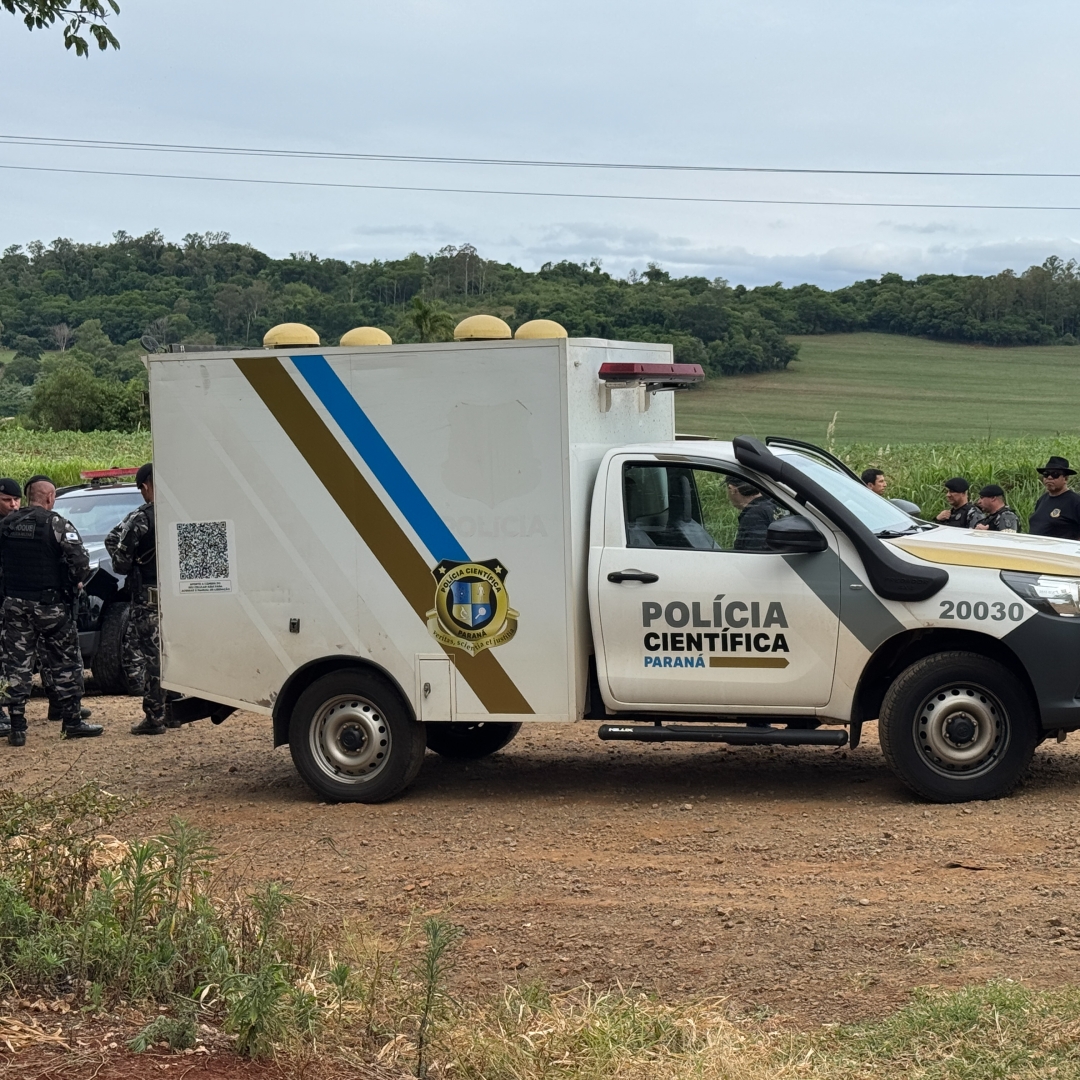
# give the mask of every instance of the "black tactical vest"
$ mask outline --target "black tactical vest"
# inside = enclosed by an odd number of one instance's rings
[[[150,526],[147,532],[140,540],[133,559],[133,575],[137,577],[138,584],[144,587],[155,587],[157,583],[155,537],[156,528],[154,507],[152,503],[147,503],[141,508]]]
[[[6,517],[0,525],[0,566],[2,570],[4,595],[39,602],[57,603],[70,598],[71,590],[66,570],[61,561],[61,549],[54,532],[52,522],[56,514],[41,507],[31,506],[14,512]]]

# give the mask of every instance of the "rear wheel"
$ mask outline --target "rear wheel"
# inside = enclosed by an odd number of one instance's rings
[[[289,733],[290,751],[299,774],[314,790],[328,800],[373,803],[389,800],[403,791],[414,780],[423,760],[425,745],[424,725],[415,722],[394,686],[385,678],[371,671],[345,670],[330,673],[316,680],[300,696],[291,716]]]
[[[917,794],[937,802],[955,802],[999,797],[1014,788],[1030,762],[1040,734],[1033,706],[1016,677],[1001,665],[977,653],[949,652],[930,656],[910,666],[894,682],[886,694],[879,716],[880,741],[888,766]]]
[[[474,723],[427,723],[427,747],[442,756],[453,759],[473,760],[488,756],[500,750],[510,743],[520,730],[522,724],[507,722],[478,722]]]
[[[91,662],[91,670],[97,686],[103,693],[121,695],[138,694],[142,692],[141,686],[133,686],[125,660],[125,651],[129,646],[130,603],[125,602],[115,602],[109,604],[103,609],[99,625],[98,647]]]

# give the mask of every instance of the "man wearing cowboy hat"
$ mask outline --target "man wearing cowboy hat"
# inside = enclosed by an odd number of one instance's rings
[[[1038,500],[1029,522],[1029,529],[1032,534],[1072,540],[1080,540],[1080,495],[1068,488],[1068,477],[1076,474],[1076,470],[1070,469],[1068,460],[1059,456],[1051,456],[1044,467],[1037,469],[1045,489],[1044,493]]]

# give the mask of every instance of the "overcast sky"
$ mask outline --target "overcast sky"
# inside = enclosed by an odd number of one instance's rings
[[[575,161],[817,168],[1080,172],[1076,62],[1080,9],[1078,3],[923,0],[667,0],[662,4],[637,0],[383,0],[124,0],[114,26],[122,49],[81,59],[64,51],[59,31],[30,32],[0,11],[1,134],[301,150]],[[470,242],[484,255],[534,269],[547,260],[598,258],[619,276],[655,260],[676,275],[695,273],[750,284],[811,281],[830,288],[883,273],[1019,271],[1051,254],[1080,258],[1080,211],[984,210],[719,204],[338,189],[0,170],[0,246],[62,236],[88,242],[159,227],[171,240],[193,231],[222,230],[276,256],[302,250],[364,261]],[[594,194],[871,202],[1080,205],[1079,180],[776,175],[581,170],[430,163],[335,162],[1,145],[0,165],[349,183]]]

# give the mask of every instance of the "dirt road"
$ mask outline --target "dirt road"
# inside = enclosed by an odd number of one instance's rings
[[[903,1001],[911,988],[1011,976],[1043,987],[1076,980],[1080,963],[1080,735],[1041,747],[1025,784],[1009,799],[960,807],[919,803],[887,772],[872,733],[856,752],[803,748],[724,748],[600,743],[593,725],[528,727],[505,751],[481,763],[457,764],[430,754],[410,794],[383,806],[323,805],[296,777],[287,748],[272,751],[269,721],[244,713],[215,728],[207,720],[153,739],[128,736],[138,704],[127,698],[87,699],[108,729],[102,739],[61,743],[40,702],[31,703],[29,745],[19,752],[0,744],[0,783],[24,788],[50,782],[69,788],[90,780],[146,802],[115,829],[130,834],[159,828],[175,813],[206,829],[234,868],[250,879],[277,878],[321,902],[328,918],[358,918],[393,932],[410,913],[438,909],[468,930],[460,977],[466,990],[540,979],[552,987],[641,983],[670,998],[725,993],[739,1012],[776,1012],[801,1023],[840,1021],[883,1011]]]

